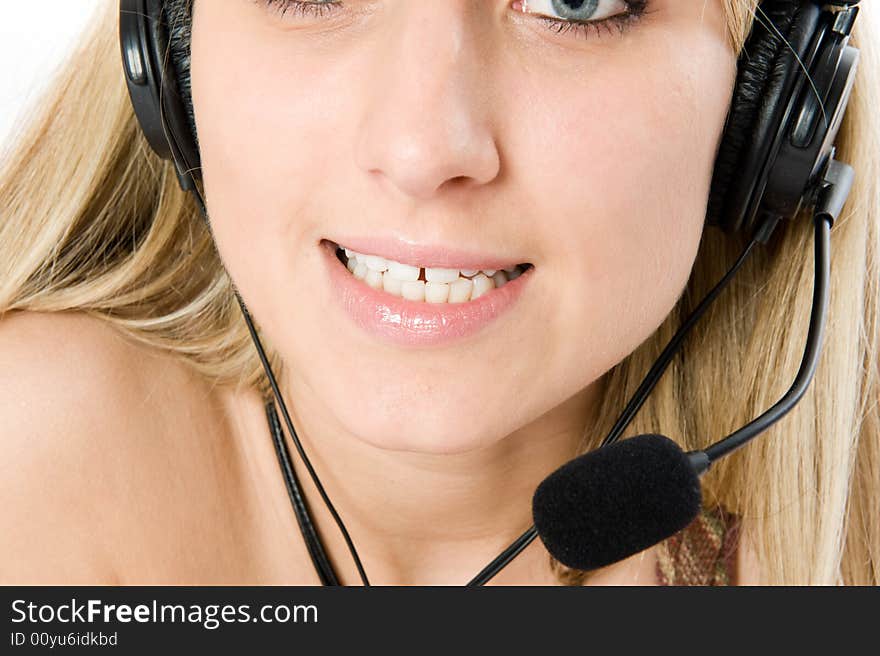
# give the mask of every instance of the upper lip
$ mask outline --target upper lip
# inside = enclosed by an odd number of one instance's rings
[[[378,236],[359,236],[349,235],[330,240],[338,246],[362,253],[381,256],[387,259],[413,266],[436,268],[465,269],[471,270],[508,269],[520,264],[526,263],[524,260],[471,250],[448,244],[432,244],[411,241],[396,237]]]

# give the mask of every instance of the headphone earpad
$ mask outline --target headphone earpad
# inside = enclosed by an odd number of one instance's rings
[[[191,92],[191,75],[190,58],[191,48],[191,0],[165,0],[162,4],[163,17],[169,28],[168,33],[170,57],[174,72],[179,94],[185,108],[191,139],[193,145],[198,151],[198,141]]]
[[[735,224],[743,209],[742,198],[749,193],[744,187],[754,182],[742,172],[750,167],[744,165],[754,153],[752,146],[755,140],[756,128],[762,120],[768,120],[780,95],[780,88],[786,78],[786,71],[792,59],[792,54],[787,42],[795,24],[803,0],[770,0],[762,3],[756,14],[754,26],[739,56],[737,78],[724,132],[716,158],[708,202],[707,224],[720,226],[727,232],[743,227]]]

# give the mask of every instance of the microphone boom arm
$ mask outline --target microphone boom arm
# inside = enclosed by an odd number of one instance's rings
[[[814,286],[810,323],[805,350],[799,370],[792,385],[779,401],[761,415],[733,433],[704,450],[693,451],[686,454],[698,474],[705,472],[711,463],[739,448],[768,428],[791,410],[802,397],[813,378],[821,352],[828,306],[830,274],[830,231],[849,195],[854,177],[854,170],[847,164],[834,160],[832,155],[827,165],[822,186],[814,213]],[[616,440],[634,417],[680,347],[685,336],[744,262],[756,243],[766,241],[778,221],[778,217],[770,217],[757,232],[733,266],[706,296],[678,330],[650,370],[599,449]],[[478,586],[486,583],[530,544],[538,535],[534,523],[469,582],[467,586]]]

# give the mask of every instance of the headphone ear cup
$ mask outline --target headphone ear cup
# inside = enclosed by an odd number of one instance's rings
[[[200,175],[200,158],[194,131],[195,124],[189,96],[189,37],[190,31],[189,6],[193,0],[120,0],[119,29],[124,73],[135,115],[151,149],[161,158],[173,161],[181,189],[191,190],[196,188],[196,180]],[[183,98],[177,80],[177,69],[185,61],[185,89]],[[174,58],[171,54],[171,38],[178,45],[177,49],[185,52],[187,56]]]
[[[708,202],[707,224],[719,226],[728,233],[742,228],[740,215],[744,208],[735,206],[735,199],[741,197],[743,185],[753,181],[744,180],[745,162],[751,151],[748,146],[750,140],[754,140],[758,121],[766,117],[768,100],[778,100],[779,86],[786,76],[775,74],[779,67],[787,65],[787,58],[780,57],[780,53],[787,48],[780,34],[787,40],[800,8],[804,3],[800,0],[777,0],[763,3],[756,12],[754,25],[739,57],[736,83],[723,134],[716,158]]]

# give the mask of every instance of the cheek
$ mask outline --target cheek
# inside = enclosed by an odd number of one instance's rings
[[[223,36],[223,44],[193,42],[193,98],[202,156],[203,176],[215,240],[226,264],[236,281],[262,294],[259,279],[292,280],[292,269],[298,257],[315,255],[314,244],[306,239],[314,234],[313,221],[322,214],[311,206],[334,177],[332,156],[328,155],[339,120],[327,120],[327,116],[336,112],[339,94],[322,91],[334,87],[317,66],[303,65],[303,57],[288,47],[252,42],[258,33],[244,31]],[[209,53],[222,51],[232,53],[219,66]],[[201,33],[211,34],[211,26],[200,25]],[[308,102],[303,102],[304,89],[308,89]]]
[[[699,65],[700,58],[680,43],[658,46],[663,64],[654,68],[644,66],[646,48],[629,62],[623,54],[619,60],[586,72],[577,84],[540,85],[540,99],[535,96],[538,83],[520,90],[520,96],[528,99],[535,128],[512,137],[528,165],[519,175],[530,191],[531,212],[556,239],[550,266],[556,269],[551,279],[559,283],[556,302],[575,311],[568,319],[590,331],[593,351],[605,351],[607,367],[619,360],[646,338],[670,311],[688,279],[701,238],[713,163],[729,100],[730,85],[735,71],[725,50],[711,49],[719,56],[716,67]]]

